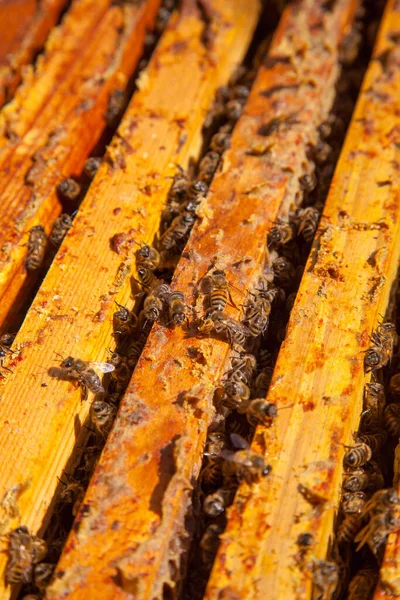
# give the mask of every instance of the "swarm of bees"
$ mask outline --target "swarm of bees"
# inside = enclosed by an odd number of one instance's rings
[[[6,585],[17,584],[31,584],[39,590],[43,590],[49,583],[51,579],[55,565],[50,563],[43,562],[46,557],[48,550],[46,542],[42,539],[31,534],[26,526],[20,526],[9,533],[7,537],[9,541],[8,554],[8,559],[5,572]]]
[[[369,559],[367,553],[364,561],[381,561],[385,542],[389,533],[400,531],[399,498],[397,490],[393,488],[385,488],[385,466],[381,454],[389,436],[400,436],[400,414],[395,394],[391,394],[391,387],[389,383],[389,394],[395,401],[387,405],[381,374],[377,371],[390,363],[397,340],[396,328],[391,322],[381,322],[371,336],[371,345],[365,354],[364,362],[365,372],[372,372],[371,381],[364,386],[364,403],[359,432],[353,434],[355,444],[347,449],[344,456],[344,464],[345,468],[339,525],[336,534],[336,542],[343,556],[347,556],[350,548],[366,553],[366,547],[370,552]],[[347,599],[354,600],[370,597],[378,577],[377,569],[368,565],[359,570],[349,582]],[[392,375],[391,380],[397,375]]]
[[[320,127],[321,138],[312,151],[317,169],[304,173],[299,180],[300,189],[306,200],[305,205],[292,207],[290,213],[273,224],[266,242],[268,261],[255,286],[248,292],[242,320],[234,319],[230,307],[237,308],[233,300],[228,270],[214,267],[206,277],[208,286],[204,294],[205,306],[199,329],[204,335],[217,334],[231,345],[230,367],[216,393],[217,419],[208,434],[203,467],[199,479],[203,531],[199,543],[200,559],[207,569],[211,568],[225,524],[225,511],[233,501],[238,484],[254,485],[270,474],[271,468],[263,455],[251,449],[249,442],[257,425],[271,426],[279,413],[279,407],[265,399],[271,381],[275,357],[267,341],[269,332],[278,343],[285,337],[285,323],[294,301],[304,262],[318,226],[321,210],[316,184],[326,175],[324,169],[332,154],[332,147],[325,141],[332,129],[328,122]],[[138,315],[126,307],[118,304],[113,316],[113,325],[117,346],[107,362],[91,362],[69,356],[61,361],[57,376],[76,382],[81,389],[83,401],[90,393],[94,395],[90,408],[91,438],[73,478],[68,475],[58,499],[63,511],[68,506],[73,517],[78,513],[90,475],[97,461],[103,444],[112,427],[120,397],[124,392],[145,344],[150,327],[157,322],[173,327],[184,327],[189,321],[184,293],[171,286],[168,266],[183,250],[197,217],[198,209],[217,169],[223,152],[229,147],[232,129],[242,111],[250,90],[249,73],[243,72],[228,86],[220,89],[206,124],[209,129],[218,124],[218,131],[212,136],[209,149],[200,162],[196,175],[186,173],[178,166],[172,183],[159,234],[153,245],[143,244],[135,251],[137,277],[142,289],[142,307]],[[366,388],[362,426],[344,457],[345,473],[337,544],[341,547],[358,542],[358,550],[367,545],[377,557],[389,532],[400,530],[400,521],[396,513],[399,497],[394,489],[383,489],[384,478],[379,461],[379,453],[387,438],[383,425],[391,436],[400,435],[400,412],[397,404],[382,405],[382,386],[375,378]],[[54,565],[43,562],[47,552],[47,544],[21,527],[10,533],[9,559],[6,575],[7,583],[27,583],[42,591],[51,577]],[[365,370],[373,373],[389,363],[397,337],[391,323],[381,323],[371,337],[371,346],[365,354]],[[321,560],[313,563],[314,584],[327,598],[336,593],[341,576],[337,561]],[[47,240],[43,227],[38,226],[30,231],[26,267],[28,271],[38,269],[43,262]],[[376,571],[366,568],[359,571],[349,584],[349,598],[367,597],[376,581]],[[115,89],[109,99],[105,119],[109,126],[114,126],[127,103],[123,90]],[[48,241],[58,248],[72,224],[72,216],[65,213],[56,218]],[[61,181],[57,188],[60,195],[69,200],[79,199],[81,187],[72,177]],[[101,164],[101,159],[91,158],[85,164],[84,173],[92,179]],[[158,14],[156,27],[160,32],[171,14],[165,6]],[[303,533],[297,544],[303,549],[313,544],[311,534]],[[400,395],[400,382],[393,375],[391,382],[392,393]],[[109,376],[102,381],[98,372]]]

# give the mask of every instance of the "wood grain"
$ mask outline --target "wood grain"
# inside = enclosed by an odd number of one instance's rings
[[[344,444],[352,444],[352,432],[357,431],[362,408],[363,388],[368,378],[364,372],[363,360],[370,334],[377,324],[379,314],[385,314],[399,261],[399,170],[398,118],[394,99],[398,96],[400,83],[398,67],[399,46],[394,32],[398,31],[400,14],[396,2],[389,1],[373,57],[369,66],[335,174],[322,218],[291,316],[286,338],[281,349],[268,396],[269,401],[288,409],[282,411],[271,429],[257,428],[254,448],[266,448],[268,459],[273,467],[272,477],[251,488],[242,486],[230,511],[228,528],[224,533],[205,598],[214,600],[229,592],[243,600],[267,596],[278,600],[311,599],[313,560],[326,558],[342,483]],[[297,490],[299,483],[326,499],[321,511],[312,507]],[[296,541],[301,533],[312,533],[314,543],[302,561]],[[397,546],[388,545],[387,566]],[[388,50],[388,60],[383,67],[378,58]]]
[[[203,43],[204,24],[195,0],[185,0],[180,13],[175,15],[159,43],[147,70],[142,74],[139,85],[116,136],[107,151],[107,157],[92,184],[70,231],[55,259],[16,338],[15,348],[20,352],[9,365],[13,370],[1,390],[0,415],[1,428],[0,437],[0,498],[15,485],[27,482],[27,489],[19,498],[20,521],[34,531],[44,531],[54,504],[54,496],[64,467],[70,472],[78,455],[71,456],[75,445],[81,446],[88,432],[82,425],[87,418],[90,402],[81,403],[79,390],[69,383],[49,377],[47,370],[57,364],[56,351],[65,356],[69,354],[88,360],[105,360],[107,349],[115,345],[112,333],[112,314],[115,308],[114,300],[129,304],[131,291],[128,274],[122,269],[131,259],[110,250],[110,238],[123,231],[139,240],[152,240],[159,226],[160,218],[177,164],[186,169],[190,161],[198,158],[203,141],[201,128],[218,86],[226,83],[246,52],[256,26],[260,8],[258,0],[230,3],[220,0],[210,2],[210,26],[214,32],[212,46],[208,49]],[[9,590],[5,590],[1,581],[0,598],[9,598]],[[3,531],[17,524],[3,519]],[[0,569],[4,568],[6,556],[0,555]]]
[[[128,78],[133,74],[142,51],[145,28],[151,25],[160,2],[152,0],[138,7],[133,4],[113,5],[111,0],[75,0],[62,22],[50,35],[44,54],[40,56],[34,70],[31,66],[25,70],[24,80],[18,89],[12,102],[6,105],[0,113],[0,167],[2,174],[0,189],[2,208],[0,235],[0,322],[5,329],[15,330],[14,317],[20,313],[35,284],[36,273],[27,274],[24,265],[26,250],[25,246],[30,228],[40,223],[45,225],[47,234],[51,223],[63,209],[56,193],[56,184],[66,177],[80,175],[85,161],[105,130],[104,115],[110,93],[116,88],[125,88]],[[29,170],[35,166],[34,174]]]
[[[227,343],[215,339],[196,337],[192,332],[155,325],[122,403],[116,420],[57,569],[55,580],[47,592],[47,599],[78,598],[84,589],[85,597],[152,599],[174,594],[180,562],[189,541],[184,519],[190,514],[191,492],[201,464],[206,433],[213,415],[213,393],[224,369],[230,349]],[[195,311],[202,314],[203,299],[199,289],[202,279],[215,264],[226,269],[236,303],[242,303],[247,289],[255,281],[265,258],[266,234],[282,205],[292,203],[300,190],[298,179],[307,167],[306,149],[317,140],[317,127],[327,117],[333,101],[335,82],[339,73],[338,44],[354,15],[356,3],[337,2],[333,13],[327,14],[318,7],[318,2],[308,2],[287,10],[275,35],[269,55],[262,63],[244,111],[233,132],[230,149],[224,154],[222,167],[216,174],[201,211],[202,217],[193,230],[173,278],[173,288],[184,291]],[[262,134],[262,127],[281,114],[283,105],[296,113],[296,124],[289,128],[282,128],[267,140]],[[300,59],[296,51],[306,45],[310,31],[320,31],[313,39],[312,62],[308,53]],[[285,88],[280,97],[268,92],[277,85]],[[267,141],[271,151],[256,152]],[[328,50],[323,50],[327,37],[331,42]]]
[[[10,101],[17,86],[20,81],[23,68],[33,60],[37,52],[42,48],[51,29],[58,21],[63,10],[67,4],[67,0],[45,0],[39,3],[35,0],[15,0],[0,4],[0,20],[1,26],[0,49],[0,106],[6,102]]]

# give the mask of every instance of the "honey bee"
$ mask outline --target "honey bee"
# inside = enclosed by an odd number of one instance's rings
[[[43,226],[37,225],[32,228],[29,233],[29,239],[27,245],[28,249],[25,261],[25,266],[27,271],[30,272],[38,270],[42,264],[45,254],[47,239]]]
[[[63,490],[60,495],[60,502],[63,504],[72,504],[72,515],[76,516],[85,494],[85,488],[82,484],[68,476],[69,481],[70,482],[66,483],[59,479],[60,483],[65,486]]]
[[[178,171],[174,177],[172,185],[168,194],[168,202],[174,202],[181,203],[185,198],[189,188],[190,183],[190,179],[184,172],[182,168],[178,166]]]
[[[189,233],[196,219],[195,215],[190,212],[185,210],[181,214],[174,218],[169,228],[165,231],[161,237],[160,242],[161,247],[165,250],[171,250],[180,243],[182,243]]]
[[[110,431],[116,414],[116,407],[102,400],[97,399],[92,402],[90,409],[90,417],[93,424],[97,430],[102,436],[105,440]]]
[[[149,320],[151,323],[159,321],[164,307],[164,303],[168,298],[170,294],[170,288],[168,284],[164,283],[160,283],[160,284],[153,288],[151,292],[145,299],[142,312],[143,317],[147,323]]]
[[[216,152],[210,151],[201,159],[199,166],[199,179],[204,182],[208,185],[211,181],[218,166],[220,155]]]
[[[215,152],[221,155],[230,147],[231,140],[231,136],[230,132],[220,131],[218,133],[214,134],[211,140],[210,145],[210,149]]]
[[[268,235],[267,242],[269,248],[274,247],[281,246],[287,243],[295,237],[295,229],[291,223],[280,220],[275,223]]]
[[[165,232],[168,228],[174,219],[181,214],[182,207],[176,202],[170,202],[163,211],[161,218],[161,223],[162,231]]]
[[[186,311],[185,298],[183,292],[178,291],[174,291],[165,296],[169,307],[169,312],[170,320],[176,325],[181,326],[187,318]]]
[[[119,307],[118,310],[113,313],[113,328],[115,336],[116,335],[126,336],[131,335],[137,324],[138,320],[136,315],[131,311],[125,307],[121,305],[116,302],[117,306]]]
[[[272,264],[276,279],[283,288],[289,287],[292,283],[296,273],[296,271],[292,263],[284,257],[282,256],[275,259]]]
[[[159,252],[153,247],[147,244],[143,244],[135,253],[136,260],[136,264],[140,266],[144,267],[152,271],[156,270],[159,267],[161,258]]]
[[[231,368],[227,374],[227,378],[234,381],[242,381],[247,384],[252,380],[256,371],[257,365],[257,361],[254,355],[245,353],[240,351],[237,356],[231,357]]]
[[[331,146],[327,143],[321,140],[320,139],[314,147],[312,151],[312,157],[319,166],[328,162],[332,156],[333,151]]]
[[[223,528],[217,523],[211,523],[207,528],[200,541],[201,559],[204,564],[211,566],[213,562],[219,546],[220,541],[218,536],[223,532]]]
[[[258,398],[260,399],[255,399],[244,405],[243,408],[239,405],[238,410],[240,412],[245,412],[247,419],[251,425],[255,427],[259,424],[269,425],[272,420],[276,418],[278,414],[278,410],[275,404],[267,402],[265,398]]]
[[[318,600],[329,600],[334,597],[335,592],[338,587],[340,582],[338,565],[335,562],[326,560],[313,560],[313,583],[320,594],[317,596]]]
[[[349,581],[347,600],[369,600],[375,588],[378,578],[378,573],[376,569],[367,567],[359,570],[353,578]]]
[[[213,489],[218,488],[222,484],[223,480],[222,465],[220,459],[213,459],[200,471],[200,480],[202,489]]]
[[[235,493],[235,489],[232,487],[222,487],[215,492],[206,496],[203,501],[203,510],[206,515],[214,518],[220,515],[225,512],[225,510],[233,501]]]
[[[377,370],[385,366],[389,361],[391,356],[388,352],[388,348],[384,347],[372,346],[365,352],[364,365],[366,373]]]
[[[116,124],[124,109],[126,99],[124,90],[117,88],[110,94],[108,101],[107,108],[105,114],[105,120],[106,124],[110,127],[114,127]]]
[[[15,333],[5,333],[0,336],[0,347],[5,348],[9,351],[9,349],[12,345],[15,339],[16,335]]]
[[[127,357],[129,366],[132,368],[135,366],[143,350],[147,340],[147,336],[145,332],[141,331],[137,339],[132,339],[129,344],[127,350]]]
[[[107,397],[107,402],[113,404],[117,404],[119,400],[120,393],[125,390],[128,384],[131,377],[131,368],[129,364],[128,358],[122,356],[115,352],[112,352],[110,362],[114,365],[115,369],[112,373],[112,377],[116,380],[115,402],[113,399],[115,397],[108,392]]]
[[[258,368],[260,372],[264,370],[266,368],[273,367],[274,365],[274,359],[273,355],[269,350],[265,348],[261,348],[259,355],[258,364]]]
[[[230,97],[233,99],[239,99],[243,101],[247,100],[247,99],[249,95],[250,91],[248,86],[243,84],[237,84],[231,89],[230,93]]]
[[[361,491],[367,488],[369,484],[369,477],[366,471],[362,468],[355,468],[345,474],[343,482],[343,489],[352,492]]]
[[[209,311],[223,311],[228,303],[229,302],[234,306],[229,288],[229,283],[227,279],[225,271],[216,269],[207,277],[206,284],[208,296]]]
[[[240,482],[245,482],[249,484],[257,482],[263,477],[267,476],[271,472],[272,468],[270,465],[266,464],[263,456],[251,450],[248,443],[240,436],[236,434],[231,434],[231,439],[234,446],[243,448],[234,452],[222,450],[221,456],[224,460],[222,468],[223,475],[228,481],[232,478],[236,478]]]
[[[98,157],[90,157],[85,161],[84,165],[84,169],[83,169],[85,174],[89,179],[93,179],[101,165],[102,161],[102,158]]]
[[[363,465],[371,459],[372,455],[372,451],[370,447],[365,443],[359,443],[354,446],[349,448],[344,457],[344,464],[349,467],[359,467]]]
[[[382,446],[387,440],[387,435],[386,431],[382,430],[377,432],[362,434],[357,433],[352,435],[357,443],[362,443],[368,446],[373,454],[379,451]]]
[[[72,178],[66,178],[60,182],[57,186],[57,191],[61,196],[70,200],[76,200],[79,196],[81,192],[81,186]]]
[[[391,353],[393,350],[393,346],[397,344],[397,340],[398,338],[395,325],[390,322],[380,322],[376,330],[371,337],[372,342],[376,345],[389,346]]]
[[[47,551],[47,545],[45,541],[40,538],[30,534],[28,528],[24,526],[20,526],[9,534],[8,560],[5,572],[6,585],[20,583],[28,584],[32,582],[33,576],[34,566],[45,558]]]
[[[317,179],[315,173],[311,173],[313,174],[305,174],[299,178],[299,181],[301,189],[307,193],[308,193],[312,192],[315,188],[317,183]]]
[[[350,493],[348,492],[342,495],[341,510],[342,508],[343,513],[350,515],[361,515],[366,505],[368,497],[365,492],[358,492]]]
[[[346,515],[340,524],[337,533],[336,539],[338,544],[347,544],[352,543],[357,535],[361,529],[364,521],[357,516],[353,515]]]
[[[374,515],[391,510],[398,506],[400,503],[400,499],[397,490],[394,488],[387,488],[376,491],[369,501],[365,505],[362,512],[362,516],[370,515]]]
[[[226,103],[225,108],[225,114],[227,119],[232,122],[236,122],[239,118],[243,110],[243,102],[238,99],[233,99]]]
[[[83,448],[78,446],[78,448],[83,450],[81,465],[78,470],[82,470],[85,476],[88,474],[91,475],[100,457],[101,451],[101,446],[87,446]]]
[[[389,390],[390,394],[396,398],[396,399],[400,397],[400,373],[397,373],[390,378],[389,385]]]
[[[247,401],[250,396],[250,389],[244,382],[240,381],[229,380],[224,384],[223,389],[224,394],[221,401],[223,405],[230,409],[234,409],[239,407],[242,403]]]
[[[302,235],[306,242],[311,243],[314,237],[315,233],[317,229],[320,216],[320,213],[318,209],[314,207],[309,207],[302,209],[300,209],[298,215],[300,220],[298,228],[298,235]]]
[[[391,436],[400,437],[400,404],[390,404],[385,407],[384,416],[386,429]]]
[[[265,332],[268,327],[270,311],[271,311],[271,304],[269,300],[264,297],[262,293],[252,294],[254,299],[249,305],[248,303],[244,321],[245,321],[252,337],[257,337]]]
[[[399,517],[395,515],[393,511],[387,509],[387,511],[376,514],[370,519],[368,523],[356,536],[355,540],[358,544],[356,551],[359,551],[366,543],[377,558],[380,558],[381,547],[385,542],[389,534],[398,531],[400,527],[400,522]]]
[[[94,369],[95,368],[99,370],[103,373],[109,373],[113,371],[115,367],[112,364],[103,362],[91,362],[73,358],[74,357],[69,356],[61,362],[61,369],[64,369],[69,378],[76,380],[80,385],[82,389],[82,399],[86,401],[89,389],[93,394],[98,394],[106,392],[101,384],[100,379]]]
[[[209,313],[207,318],[204,322],[201,330],[204,331],[214,330],[218,334],[225,334],[231,346],[235,344],[243,347],[248,337],[250,337],[250,333],[247,327],[241,323],[233,320],[226,312],[215,310]]]
[[[53,576],[54,570],[55,568],[55,564],[41,562],[40,564],[35,565],[33,575],[34,583],[39,590],[45,590],[50,583]]]
[[[71,216],[67,214],[63,213],[54,221],[52,229],[50,235],[49,240],[52,245],[56,247],[60,246],[64,238],[71,227],[73,222]]]
[[[273,367],[266,367],[262,372],[257,375],[255,382],[255,390],[258,396],[265,396],[269,389],[272,378],[273,372]]]
[[[190,184],[187,194],[187,201],[185,211],[189,210],[188,207],[191,202],[193,205],[192,212],[198,206],[200,202],[202,197],[203,197],[207,194],[208,188],[207,184],[203,181],[201,179],[197,179],[197,180]]]
[[[149,291],[159,283],[160,281],[152,271],[148,267],[140,266],[137,271],[139,277],[139,281],[145,290]]]
[[[379,417],[383,410],[385,403],[385,398],[384,389],[382,385],[376,382],[372,382],[365,385],[364,390],[364,410],[374,412],[377,416],[377,420],[379,420]]]
[[[207,436],[206,445],[204,456],[212,458],[216,458],[220,456],[221,451],[227,447],[228,442],[227,435],[222,431],[215,431],[213,432],[209,432]]]
[[[366,350],[364,360],[365,371],[368,372],[377,370],[383,367],[391,360],[393,352],[393,347],[397,340],[397,336],[395,327],[392,323],[386,322],[388,323],[380,323],[375,331],[371,335],[372,346]]]
[[[4,359],[6,358],[8,354],[12,353],[12,350],[10,348],[15,338],[15,334],[6,333],[0,336],[0,366],[5,370],[12,372],[4,363]],[[5,378],[4,374],[0,373],[0,377]]]

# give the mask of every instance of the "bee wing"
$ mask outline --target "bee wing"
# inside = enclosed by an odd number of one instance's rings
[[[112,364],[104,362],[90,362],[90,366],[96,369],[97,369],[103,373],[109,373],[115,370],[115,368]]]
[[[249,444],[243,437],[238,434],[234,433],[230,433],[230,439],[233,447],[237,449],[249,449]]]
[[[226,450],[222,449],[219,455],[219,456],[225,460],[236,462],[235,459],[235,452],[229,451],[230,450]]]
[[[250,331],[242,322],[235,322],[235,323],[238,327],[243,333],[246,337],[250,337],[251,336],[251,332]]]

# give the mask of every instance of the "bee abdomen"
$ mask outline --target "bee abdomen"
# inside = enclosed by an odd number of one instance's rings
[[[378,573],[376,569],[368,568],[360,570],[351,580],[349,584],[347,600],[369,600],[372,593],[373,592],[378,579]]]
[[[357,534],[361,530],[362,524],[362,520],[356,516],[352,515],[346,515],[339,527],[337,535],[337,542],[340,544],[349,543],[353,542]]]
[[[344,463],[348,466],[353,467],[357,467],[361,466],[370,460],[372,456],[372,451],[370,447],[365,443],[360,443],[355,446],[350,448],[346,453],[344,457]]]
[[[385,425],[389,435],[394,436],[400,436],[400,404],[390,404],[385,408],[384,415],[385,421]]]

